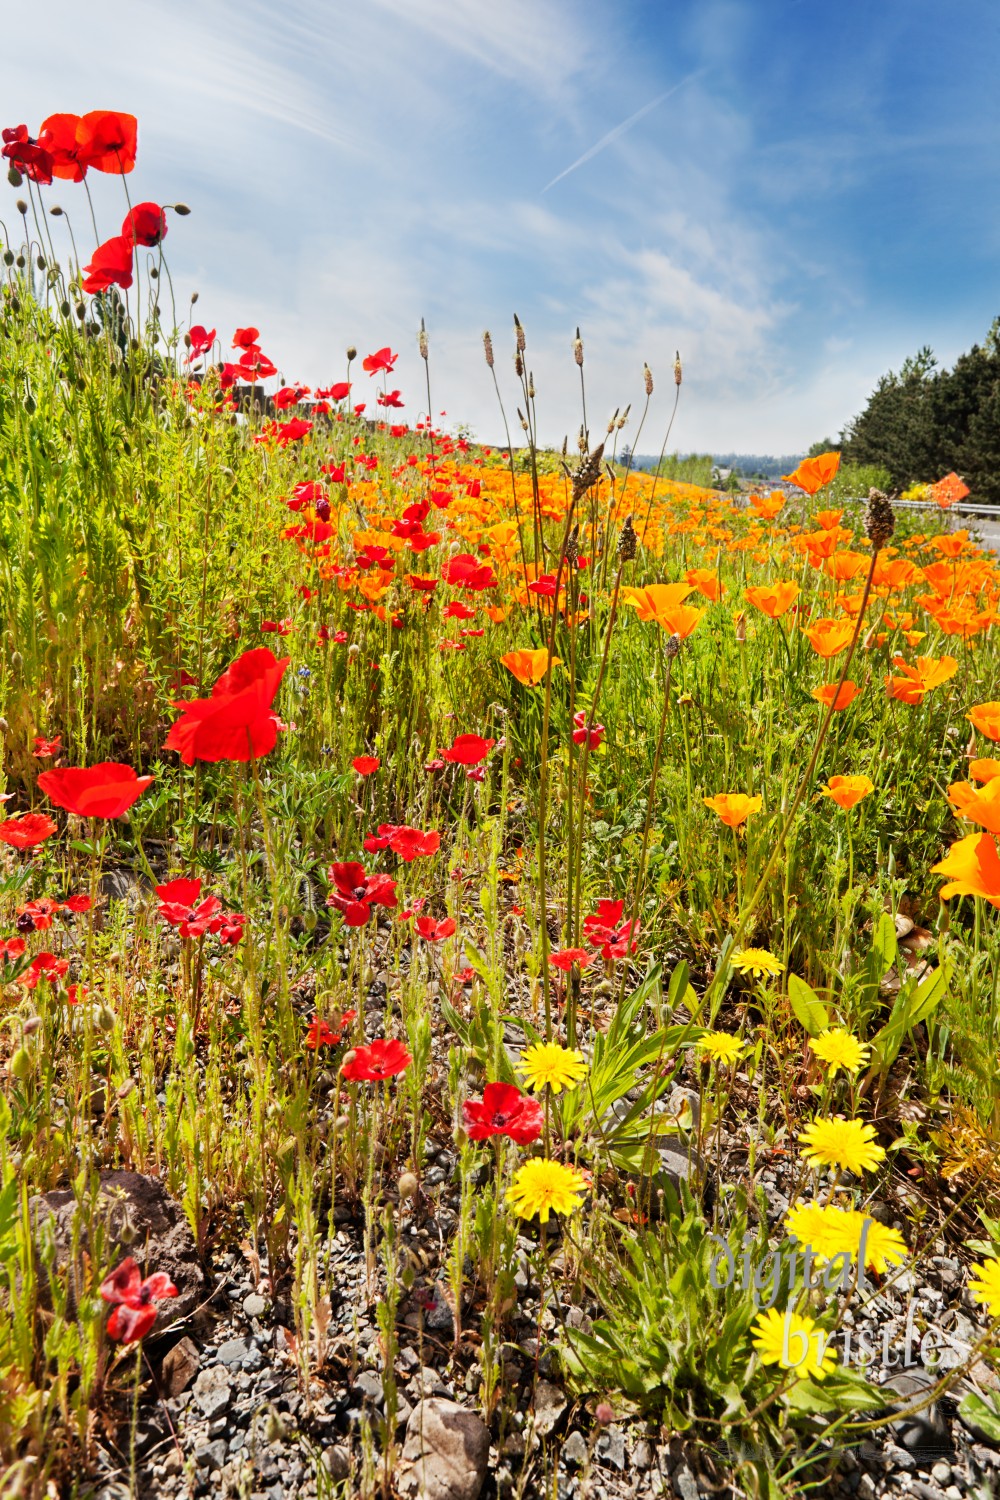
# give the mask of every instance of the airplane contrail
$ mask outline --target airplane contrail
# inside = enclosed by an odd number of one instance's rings
[[[566,177],[593,158],[616,140],[641,118],[677,92],[684,86],[709,70],[703,67],[687,75],[675,85],[647,103],[608,132],[581,156],[549,182],[541,191],[545,193]]]

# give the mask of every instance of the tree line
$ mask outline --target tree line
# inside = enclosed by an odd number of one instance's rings
[[[1000,318],[995,319],[984,341],[960,356],[950,370],[940,368],[932,351],[927,345],[905,361],[898,372],[890,371],[879,380],[863,412],[846,425],[840,437],[844,462],[880,466],[889,472],[893,486],[901,490],[915,483],[933,483],[954,470],[971,490],[971,499],[1000,504]]]

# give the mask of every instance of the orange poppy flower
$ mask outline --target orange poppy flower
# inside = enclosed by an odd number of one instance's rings
[[[774,584],[747,588],[745,594],[747,601],[770,618],[775,619],[786,613],[798,597],[800,590],[799,584],[795,581],[779,581]]]
[[[500,662],[507,667],[516,679],[524,685],[538,685],[548,669],[549,659],[547,648],[537,650],[525,649],[516,650],[499,657]],[[561,659],[557,656],[552,656],[552,665],[560,664]]]
[[[762,520],[773,520],[779,513],[786,503],[786,496],[780,491],[775,491],[765,497],[753,495],[750,498],[750,509]]]
[[[823,618],[806,628],[805,632],[817,654],[826,659],[832,658],[847,648],[853,637],[855,628],[854,623],[849,620],[838,620]]]
[[[673,628],[666,619],[667,613],[683,604],[684,599],[692,592],[691,583],[653,584],[644,588],[626,587],[621,592],[624,604],[636,609],[639,620],[656,622],[672,633]]]
[[[863,554],[851,551],[839,551],[832,554],[825,559],[823,571],[830,577],[840,582],[850,581],[868,570],[870,559]]]
[[[676,634],[680,639],[687,639],[692,633],[706,610],[684,605],[680,605],[671,609],[664,610],[658,617],[658,622],[661,626],[672,634]]]
[[[1000,909],[1000,854],[995,841],[988,832],[969,836],[954,842],[945,859],[931,867],[932,872],[944,874],[953,878],[939,890],[940,899],[947,900],[954,895],[971,895],[983,897]]]
[[[861,691],[853,681],[847,678],[839,688],[837,683],[827,684],[811,691],[810,695],[819,702],[828,707],[832,705],[835,711],[840,711],[847,707]]]
[[[897,677],[887,675],[885,681],[889,696],[912,705],[920,704],[925,694],[950,679],[958,671],[958,663],[955,658],[948,656],[936,658],[930,656],[918,657],[912,665],[905,662],[902,657],[897,656],[893,658],[894,667],[904,675]]]
[[[833,479],[839,469],[841,453],[832,451],[814,457],[805,459],[792,474],[782,476],[787,482],[791,482],[811,496]]]
[[[971,492],[955,472],[951,472],[931,487],[931,497],[942,509],[946,509],[964,498]]]
[[[874,783],[865,775],[834,775],[820,789],[821,793],[835,801],[842,809],[849,810],[874,790]]]
[[[686,575],[686,580],[689,585],[711,601],[716,602],[720,599],[724,591],[716,572],[706,568],[687,570]]]
[[[830,557],[836,552],[841,541],[839,529],[807,533],[797,538],[795,544],[798,550],[808,552],[810,563],[815,567],[819,567],[822,560]]]
[[[981,791],[968,782],[953,783],[948,790],[948,800],[956,816],[979,824],[991,833],[1000,834],[1000,779],[988,779]]]
[[[1000,741],[1000,702],[991,701],[973,707],[966,716],[973,724],[976,729],[992,741]]]
[[[750,796],[738,794],[717,794],[712,797],[702,799],[705,806],[716,813],[725,825],[736,828],[742,825],[750,815],[760,810],[762,805],[762,798],[758,796]]]
[[[830,530],[837,527],[844,513],[843,510],[824,509],[815,513],[813,518],[818,526],[824,530]]]
[[[974,780],[985,783],[990,782],[996,778],[1000,777],[1000,761],[988,758],[981,758],[970,761],[969,774]]]

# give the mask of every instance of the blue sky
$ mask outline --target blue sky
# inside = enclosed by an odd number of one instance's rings
[[[433,404],[489,441],[502,433],[480,338],[490,328],[510,414],[517,398],[510,358],[512,312],[525,324],[543,439],[557,442],[580,425],[579,386],[570,346],[577,323],[585,339],[589,421],[599,431],[615,407],[641,406],[643,359],[653,368],[657,389],[640,448],[658,449],[673,392],[670,364],[680,348],[686,377],[671,448],[792,452],[830,434],[862,406],[878,375],[927,342],[945,364],[983,335],[1000,308],[1000,90],[1000,8],[986,0],[553,0],[299,0],[283,7],[251,0],[138,0],[103,12],[49,0],[44,37],[4,47],[0,70],[3,123],[37,125],[54,110],[129,109],[140,117],[139,161],[129,185],[138,198],[190,203],[192,216],[172,223],[166,249],[181,302],[198,289],[197,317],[228,338],[236,324],[254,323],[285,377],[319,383],[342,378],[345,347],[399,349],[398,380],[411,422],[426,404],[415,335],[424,316],[430,337]],[[120,183],[96,183],[101,232],[116,233],[123,212]],[[49,191],[86,231],[82,189],[61,183]],[[1,185],[0,214],[11,214],[13,191]]]

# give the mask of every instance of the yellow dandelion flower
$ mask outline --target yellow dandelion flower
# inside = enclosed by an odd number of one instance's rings
[[[810,1041],[810,1047],[816,1057],[827,1066],[832,1077],[842,1068],[849,1073],[856,1073],[867,1061],[870,1049],[859,1042],[844,1028],[826,1029],[820,1036]]]
[[[1000,1317],[1000,1260],[990,1259],[986,1261],[976,1263],[970,1268],[977,1275],[969,1281],[969,1289],[977,1303],[986,1305],[992,1318]]]
[[[790,1310],[784,1313],[772,1308],[758,1316],[755,1321],[753,1343],[763,1363],[778,1365],[787,1370],[794,1370],[798,1377],[821,1380],[836,1366],[836,1353],[830,1346],[830,1337],[814,1320]]]
[[[516,1214],[522,1218],[531,1218],[538,1214],[541,1223],[547,1223],[550,1213],[568,1214],[578,1208],[587,1181],[577,1169],[549,1159],[529,1159],[515,1173],[508,1197]]]
[[[857,1264],[864,1238],[866,1268],[883,1274],[889,1266],[904,1263],[908,1253],[906,1243],[899,1231],[881,1224],[862,1211],[811,1202],[797,1205],[790,1210],[784,1221],[786,1229],[803,1246],[811,1246],[816,1266],[822,1266],[838,1255],[846,1254]]]
[[[784,971],[785,965],[766,949],[754,948],[740,949],[730,957],[731,966],[743,974],[749,973],[756,978],[775,976]]]
[[[885,1150],[874,1143],[875,1130],[871,1124],[838,1116],[831,1119],[818,1119],[811,1121],[799,1135],[804,1158],[811,1167],[834,1166],[857,1174],[874,1168],[885,1159]]]
[[[736,1061],[743,1049],[743,1044],[739,1038],[723,1031],[707,1032],[695,1045],[714,1061],[728,1064]]]
[[[787,1215],[784,1221],[785,1228],[798,1242],[801,1247],[811,1246],[818,1264],[823,1264],[835,1252],[830,1244],[832,1227],[829,1208],[814,1202],[795,1205]]]
[[[583,1055],[579,1050],[565,1048],[557,1043],[540,1042],[526,1048],[518,1065],[529,1087],[536,1092],[548,1085],[556,1095],[565,1087],[572,1087],[585,1075],[586,1067]]]

